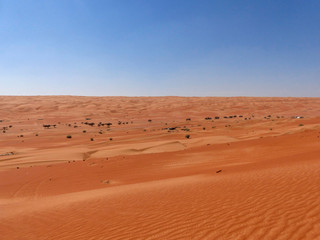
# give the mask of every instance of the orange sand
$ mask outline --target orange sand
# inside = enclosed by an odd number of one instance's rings
[[[0,239],[201,239],[320,239],[320,98],[193,98],[171,97],[80,97],[62,96],[32,97],[7,97],[0,97],[0,161]],[[44,129],[43,124],[56,124],[55,128]],[[100,123],[112,122],[111,127],[96,125]],[[95,122],[93,127],[81,122]],[[230,115],[238,117],[223,118]],[[299,119],[292,116],[304,116]],[[205,120],[206,116],[214,119]]]

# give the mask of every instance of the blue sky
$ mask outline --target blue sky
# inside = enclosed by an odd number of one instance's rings
[[[186,96],[299,96],[320,97],[320,1],[316,0],[301,1],[293,0],[232,0],[211,1],[201,0],[100,0],[57,0],[53,1],[25,0],[0,0],[0,95],[77,95],[100,96],[165,96],[169,95]]]

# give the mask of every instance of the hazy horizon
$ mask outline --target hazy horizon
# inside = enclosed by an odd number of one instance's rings
[[[261,96],[255,95],[228,95],[230,96],[224,95],[202,95],[204,96],[196,95],[87,95],[67,94],[0,94],[1,97],[51,97],[49,96],[55,97],[53,96],[62,97],[69,97],[67,96],[74,97],[130,97],[142,97],[140,98],[147,97],[171,97],[192,98],[223,98],[320,98],[319,96],[289,96],[291,95],[286,96],[276,95],[272,96],[262,95]]]
[[[90,96],[145,96],[246,97],[320,97],[320,47],[319,43],[320,31],[320,2],[313,0],[307,2],[295,0],[259,2],[255,1],[208,1],[166,1],[145,0],[127,1],[88,1],[82,0],[58,1],[13,1],[5,0],[0,2],[0,95],[14,96],[57,95]]]

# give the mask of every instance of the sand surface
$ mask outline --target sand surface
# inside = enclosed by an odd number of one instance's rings
[[[33,239],[244,239],[320,239],[320,98],[193,98],[171,97],[88,97],[54,96],[18,97],[0,96],[0,240]]]

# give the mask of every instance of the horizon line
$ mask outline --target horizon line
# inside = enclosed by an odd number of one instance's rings
[[[34,95],[0,95],[0,97],[101,97],[99,98],[108,97],[113,97],[134,98],[161,98],[166,97],[171,98],[169,97],[192,98],[320,98],[320,95],[319,97],[299,96],[300,97],[292,96],[242,96],[192,96],[170,95],[155,95],[157,96],[137,95],[128,96],[120,95],[74,95],[56,94],[58,95],[53,94],[43,95],[36,94]]]

